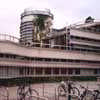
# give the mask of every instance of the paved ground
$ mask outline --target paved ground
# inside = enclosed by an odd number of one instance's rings
[[[47,99],[52,100],[58,100],[58,96],[56,95],[58,95],[57,88],[59,84],[60,83],[43,83],[39,84],[32,84],[32,88],[34,88],[37,92],[38,90],[39,96],[46,98],[46,100],[49,100]],[[100,84],[100,82],[77,82],[76,85],[76,87],[78,87],[82,93],[82,88],[81,90],[80,85],[87,87],[91,90],[97,89],[98,88],[98,84]],[[17,88],[19,87],[13,86],[15,87],[10,87],[8,88],[10,100],[13,100],[14,97],[14,99],[17,98],[17,94],[16,96],[17,92]],[[5,93],[5,94],[2,95],[6,95],[7,94],[6,93],[5,90],[2,88],[0,88],[1,90],[0,91],[4,93]],[[67,99],[63,97],[59,97],[59,100],[65,100]],[[4,96],[0,96],[0,100],[4,100]],[[34,95],[36,95],[35,92]]]

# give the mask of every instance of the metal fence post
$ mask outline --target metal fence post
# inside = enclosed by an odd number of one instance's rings
[[[70,96],[71,92],[71,86],[69,81],[68,86],[68,100],[71,100],[71,94]]]

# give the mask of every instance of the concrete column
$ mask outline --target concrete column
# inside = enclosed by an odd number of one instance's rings
[[[68,76],[68,69],[66,69],[66,73]]]
[[[27,68],[25,66],[24,71],[25,77],[27,74]]]
[[[31,68],[29,68],[29,75],[31,75]]]
[[[59,67],[59,75],[61,75],[61,69]]]
[[[75,75],[75,69],[73,69],[73,73],[71,74]]]
[[[51,75],[55,74],[53,72],[53,68],[51,68]]]
[[[42,75],[45,75],[45,68],[43,68],[42,71]]]
[[[36,69],[34,67],[34,75],[36,75]]]

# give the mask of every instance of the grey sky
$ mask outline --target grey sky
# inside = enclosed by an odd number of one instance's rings
[[[53,23],[54,23],[53,27],[56,28],[61,28],[67,25],[75,23],[85,19],[86,17],[91,16],[95,18],[96,19],[100,19],[100,13],[99,15],[100,5],[100,0],[0,0],[1,1],[0,4],[0,33],[5,33],[19,37],[20,18],[20,14],[24,11],[25,8],[29,8],[30,7],[36,9],[46,8],[51,10],[51,11],[54,15],[54,19]]]

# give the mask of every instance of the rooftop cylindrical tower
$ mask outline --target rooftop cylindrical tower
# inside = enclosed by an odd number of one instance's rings
[[[22,12],[21,17],[20,32],[20,42],[26,44],[24,43],[31,42],[36,42],[37,41],[37,37],[35,32],[36,28],[34,22],[35,22],[37,17],[42,16],[42,17],[45,16],[46,17],[45,24],[47,27],[47,29],[51,29],[50,28],[52,24],[53,14],[49,11],[51,10],[43,10],[45,11],[39,10],[25,9],[23,13]]]

